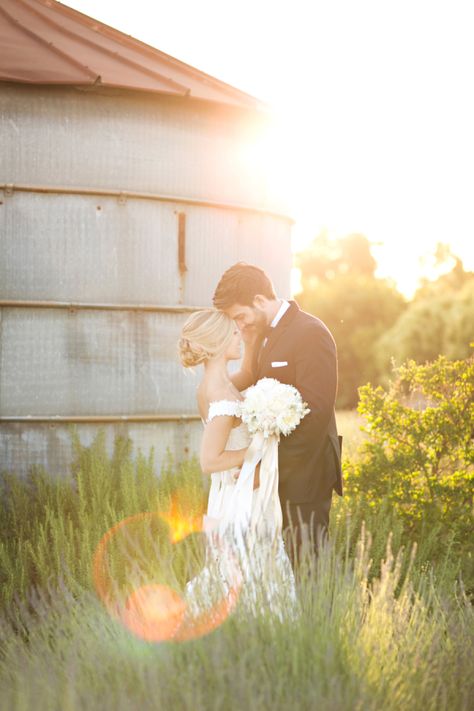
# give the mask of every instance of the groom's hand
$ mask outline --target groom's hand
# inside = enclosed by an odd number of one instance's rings
[[[230,380],[239,391],[244,390],[255,383],[255,374],[257,369],[258,355],[261,345],[263,341],[264,335],[255,329],[255,327],[244,327],[240,332],[245,347],[243,357],[241,364],[240,370],[235,373],[230,374]]]
[[[246,346],[255,346],[263,340],[264,335],[253,326],[246,326],[240,330],[242,340]]]

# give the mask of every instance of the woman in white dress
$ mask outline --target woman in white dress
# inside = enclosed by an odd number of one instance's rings
[[[278,496],[263,509],[257,507],[259,490],[259,463],[253,469],[253,492],[244,499],[236,484],[251,441],[247,428],[240,418],[240,405],[244,398],[231,381],[228,370],[228,363],[241,357],[241,334],[235,323],[224,313],[215,309],[203,309],[192,314],[184,324],[179,343],[179,356],[184,367],[204,366],[203,377],[197,388],[197,402],[204,428],[200,451],[200,462],[203,473],[212,476],[206,516],[203,521],[203,529],[207,536],[207,562],[202,572],[187,584],[186,594],[191,595],[199,588],[211,584],[211,576],[218,570],[221,584],[228,590],[232,588],[237,574],[243,583],[240,596],[254,611],[263,607],[272,609],[280,615],[283,609],[288,610],[288,601],[296,602],[294,579],[290,562],[285,550],[280,526],[273,524],[282,518],[275,514],[275,507],[280,506]],[[266,535],[255,536],[256,527],[237,527],[235,522],[252,521],[252,512],[262,520],[258,530]],[[243,367],[247,367],[246,358],[250,357],[248,352],[244,358]],[[222,548],[223,539],[230,547]],[[239,562],[236,570],[234,553]]]

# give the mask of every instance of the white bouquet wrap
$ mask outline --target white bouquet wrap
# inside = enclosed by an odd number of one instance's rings
[[[247,426],[252,435],[262,431],[264,439],[274,435],[289,435],[298,425],[305,415],[310,412],[297,389],[293,386],[282,383],[273,378],[262,378],[253,386],[246,391],[245,399],[241,405],[241,414],[242,420]]]

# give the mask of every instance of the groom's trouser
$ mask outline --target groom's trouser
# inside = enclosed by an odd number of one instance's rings
[[[283,533],[285,541],[285,547],[295,573],[300,558],[308,552],[313,554],[317,559],[320,545],[328,538],[329,515],[332,499],[333,481],[318,490],[312,501],[301,503],[294,503],[280,499],[283,513]]]

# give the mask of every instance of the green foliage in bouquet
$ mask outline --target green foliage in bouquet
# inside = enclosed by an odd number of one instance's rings
[[[362,444],[359,457],[348,462],[345,469],[347,494],[377,509],[384,502],[402,522],[407,532],[415,541],[436,535],[438,547],[452,547],[468,577],[472,576],[473,485],[474,477],[474,358],[452,362],[442,356],[434,361],[421,366],[410,360],[394,371],[395,376],[387,390],[369,384],[360,388],[359,413],[365,417],[367,438]]]

